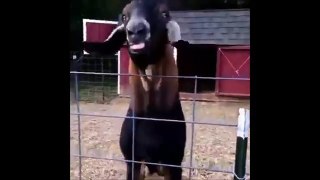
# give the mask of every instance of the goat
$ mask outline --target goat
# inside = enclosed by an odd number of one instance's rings
[[[84,50],[91,54],[96,53],[102,55],[113,54],[120,49],[123,44],[127,42],[130,57],[129,68],[129,73],[135,75],[130,77],[129,81],[131,89],[131,99],[129,107],[121,129],[120,138],[120,148],[125,160],[129,160],[168,164],[180,166],[183,159],[186,140],[186,129],[185,118],[182,109],[179,95],[177,78],[165,78],[159,76],[178,76],[178,71],[173,54],[173,48],[179,46],[179,42],[185,43],[181,39],[179,26],[175,21],[171,19],[168,7],[165,0],[133,0],[124,7],[122,14],[121,22],[103,43],[83,42]],[[182,180],[182,169],[178,167],[159,167],[154,165],[146,164],[149,170],[149,174],[157,173],[162,176],[167,180]],[[137,180],[144,177],[144,172],[140,173],[141,167],[141,163],[137,163],[127,162],[127,180],[131,179],[132,176]],[[138,117],[149,118],[170,119],[179,120],[180,122],[145,120]],[[135,131],[133,143],[133,126]],[[134,144],[134,156],[132,153],[133,144]],[[134,171],[131,170],[134,163]],[[135,119],[130,117],[134,115]]]

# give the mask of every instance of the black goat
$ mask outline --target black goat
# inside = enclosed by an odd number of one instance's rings
[[[122,14],[122,23],[115,29],[104,43],[94,43],[84,42],[84,48],[88,53],[109,54],[116,53],[124,43],[127,43],[130,56],[129,73],[137,76],[130,76],[131,93],[131,101],[128,109],[127,116],[136,115],[134,119],[129,117],[125,118],[122,126],[120,138],[120,144],[121,150],[126,160],[144,161],[147,162],[169,164],[180,166],[183,159],[186,140],[186,129],[185,120],[180,101],[178,86],[178,78],[168,78],[156,76],[178,76],[178,71],[173,54],[173,48],[183,41],[180,40],[180,30],[178,24],[170,18],[169,8],[164,0],[133,0],[124,7]],[[166,180],[181,180],[182,176],[182,169],[175,167],[158,167],[154,165],[146,164],[150,174],[155,173],[164,176]],[[131,179],[133,174],[135,180],[144,177],[144,173],[140,177],[141,163],[135,163],[133,173],[132,168],[133,163],[127,161],[127,180]],[[149,118],[172,119],[181,121],[179,122],[145,120],[138,117]],[[133,126],[135,126],[134,151],[134,157],[132,153],[133,135]]]

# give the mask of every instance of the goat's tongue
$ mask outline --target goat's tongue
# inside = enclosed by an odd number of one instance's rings
[[[130,46],[130,48],[136,50],[141,49],[145,47],[145,43],[141,43],[137,44],[134,44]]]

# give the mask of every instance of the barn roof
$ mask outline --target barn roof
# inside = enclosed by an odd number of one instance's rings
[[[176,20],[180,26],[182,39],[194,44],[209,44],[232,45],[250,45],[250,10],[244,9],[238,9],[236,10],[219,10],[185,11],[172,11],[171,14],[174,20]]]

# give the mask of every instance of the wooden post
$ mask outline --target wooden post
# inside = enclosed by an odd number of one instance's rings
[[[245,179],[246,169],[246,163],[247,143],[248,137],[250,122],[250,113],[248,109],[240,108],[239,111],[238,123],[237,132],[236,154],[235,165],[234,174],[235,172],[234,179],[235,180],[241,180]]]

